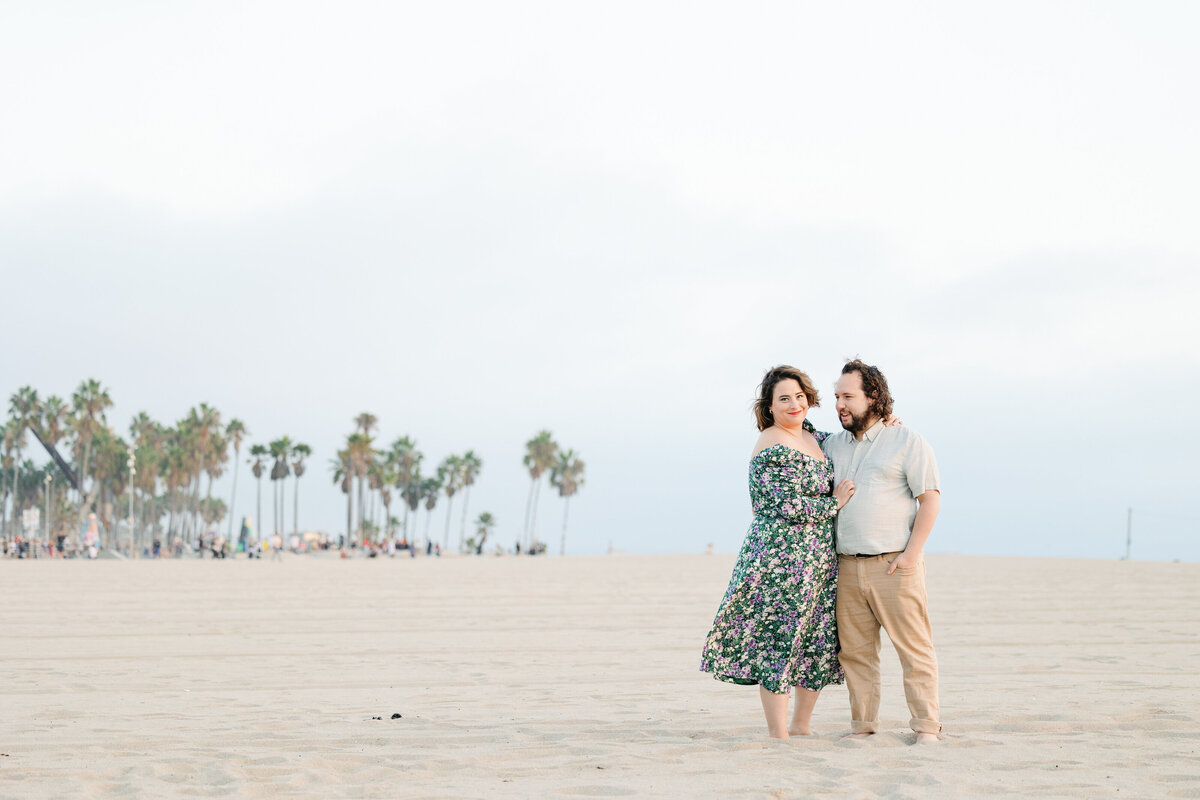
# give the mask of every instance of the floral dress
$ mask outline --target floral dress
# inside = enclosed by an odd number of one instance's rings
[[[749,486],[754,517],[736,563],[733,574],[704,647],[700,669],[725,682],[748,685],[758,684],[773,693],[787,693],[793,685],[814,691],[845,681],[839,661],[835,609],[837,569],[833,524],[838,504],[832,494],[833,464],[778,443],[754,455],[749,465]],[[815,431],[807,420],[803,426],[821,442],[828,434]]]

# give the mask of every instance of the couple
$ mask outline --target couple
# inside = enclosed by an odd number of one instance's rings
[[[878,731],[880,626],[895,645],[904,671],[904,689],[918,743],[936,742],[940,729],[937,669],[927,608],[923,549],[940,508],[939,477],[932,450],[919,435],[892,418],[893,400],[881,370],[856,359],[845,363],[835,389],[836,409],[844,431],[836,434],[817,432],[805,416],[820,400],[808,375],[788,365],[771,368],[763,379],[754,408],[760,435],[749,467],[750,489],[754,518],[704,648],[700,669],[725,682],[758,686],[770,736],[810,735],[811,715],[821,688],[846,681],[850,700],[853,738],[866,738]],[[798,690],[789,730],[788,696],[793,686]]]

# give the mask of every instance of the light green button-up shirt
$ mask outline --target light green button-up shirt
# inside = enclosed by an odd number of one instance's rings
[[[826,437],[822,445],[824,451],[834,462],[835,486],[848,477],[855,483],[855,493],[837,516],[837,552],[844,554],[876,554],[902,551],[907,546],[918,506],[915,498],[927,491],[940,490],[939,472],[932,449],[919,434],[904,426],[885,427],[882,422],[878,422],[865,432],[861,442],[846,430]]]

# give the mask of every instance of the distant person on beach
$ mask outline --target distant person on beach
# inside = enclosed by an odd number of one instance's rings
[[[856,488],[855,501],[839,515],[837,526],[838,576],[836,612],[840,644],[840,661],[844,669],[851,708],[852,738],[866,738],[877,732],[881,685],[879,655],[881,626],[895,646],[903,669],[904,690],[911,716],[910,725],[920,743],[936,742],[941,729],[938,693],[938,670],[927,607],[923,550],[940,509],[940,479],[932,448],[908,427],[886,427],[883,421],[892,414],[893,399],[882,371],[857,359],[847,362],[835,387],[836,408],[844,431],[823,439],[823,450],[833,461],[836,480],[850,480]]]
[[[278,533],[274,533],[270,540],[271,558],[272,562],[276,560],[281,561],[283,560],[282,554],[283,542],[283,537]]]
[[[703,649],[701,668],[722,682],[757,686],[771,738],[811,734],[811,716],[821,688],[844,681],[837,655],[836,588],[838,563],[834,547],[834,519],[855,493],[853,481],[844,480],[834,488],[834,468],[819,446],[827,434],[816,431],[806,418],[808,411],[819,404],[819,395],[808,375],[787,365],[771,368],[761,381],[754,411],[759,434],[749,465],[749,488],[754,517]],[[793,687],[798,690],[790,727],[788,723],[789,695]]]

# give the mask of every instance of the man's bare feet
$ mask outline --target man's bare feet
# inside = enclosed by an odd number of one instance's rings
[[[793,727],[788,729],[791,736],[812,736],[814,735],[811,728],[803,729]]]
[[[853,733],[843,738],[853,740],[864,740],[875,734],[872,732],[862,732],[858,733]]]
[[[935,744],[939,742],[937,734],[928,733],[917,733],[915,744]]]

